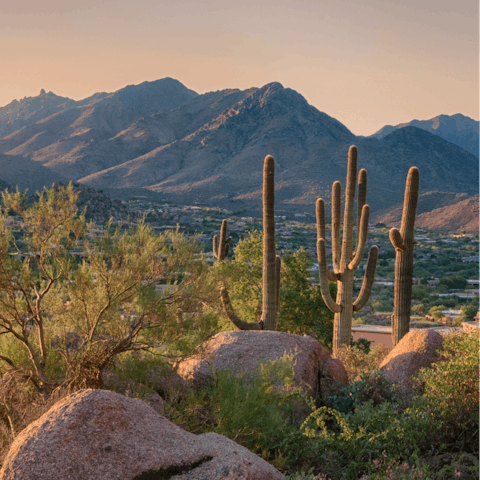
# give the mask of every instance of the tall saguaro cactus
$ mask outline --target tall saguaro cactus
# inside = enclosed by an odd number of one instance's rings
[[[353,302],[354,271],[359,265],[364,255],[368,230],[368,225],[370,209],[366,203],[367,181],[367,173],[364,168],[358,174],[359,191],[357,203],[357,239],[355,253],[353,249],[354,213],[355,185],[357,170],[357,146],[351,146],[348,155],[348,165],[345,198],[343,236],[341,245],[340,237],[341,184],[337,180],[332,187],[332,245],[333,271],[327,266],[326,251],[325,205],[323,199],[318,199],[316,204],[317,220],[317,248],[321,293],[326,305],[334,314],[333,355],[343,345],[348,345],[350,340],[353,311],[359,311],[368,301],[372,289],[378,256],[378,247],[374,244],[370,249],[362,287],[357,299]],[[337,283],[337,295],[335,302],[331,296],[328,281],[333,281]]]
[[[409,330],[411,307],[411,302],[413,271],[413,258],[415,241],[414,238],[414,226],[418,200],[420,176],[419,171],[417,167],[411,167],[408,173],[405,192],[401,228],[400,232],[396,228],[392,228],[389,233],[390,240],[396,251],[394,295],[394,309],[392,317],[392,341],[394,346],[398,343]]]
[[[280,278],[281,260],[279,256],[275,254],[275,230],[274,207],[275,200],[274,183],[274,158],[269,155],[264,159],[263,182],[263,263],[262,316],[259,322],[250,323],[242,320],[236,315],[230,302],[227,290],[224,288],[221,289],[221,298],[226,314],[230,321],[241,330],[276,330],[279,307],[279,294]]]
[[[219,261],[223,261],[227,256],[229,251],[230,243],[233,237],[226,237],[227,227],[227,220],[223,219],[220,232],[220,245],[219,240],[217,235],[214,235],[213,240],[213,251],[215,258]]]

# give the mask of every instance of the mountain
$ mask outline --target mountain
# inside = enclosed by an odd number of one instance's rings
[[[417,215],[415,223],[415,227],[435,231],[460,233],[464,231],[471,234],[476,234],[479,230],[479,218],[478,211],[479,199],[478,195],[470,196],[467,194],[456,194],[445,192],[434,191],[425,193],[419,196],[417,208]],[[371,221],[384,223],[389,227],[400,228],[403,208],[403,203],[400,203],[378,214]]]
[[[411,126],[425,130],[461,147],[465,150],[479,157],[479,122],[461,114],[451,115],[440,115],[428,120],[420,121],[416,120],[406,123],[399,124],[395,126],[387,125],[370,137],[380,139],[400,128]]]
[[[104,93],[97,93],[90,97],[80,101],[75,101],[65,97],[58,96],[50,92],[46,92],[42,89],[37,97],[26,97],[20,101],[14,100],[9,104],[0,108],[0,138],[14,132],[26,126],[31,125],[54,114],[76,106],[86,105],[95,103],[110,94]]]
[[[426,131],[412,126],[397,129],[380,139],[356,137],[341,123],[310,105],[300,94],[278,83],[242,90],[230,89],[199,95],[175,80],[168,78],[125,88],[110,94],[100,94],[91,101],[70,103],[58,101],[57,111],[35,122],[25,121],[18,130],[0,138],[0,156],[11,166],[20,161],[30,162],[42,171],[104,191],[117,199],[137,195],[189,204],[196,203],[261,209],[262,170],[264,157],[271,153],[276,161],[276,211],[314,211],[315,200],[320,196],[329,201],[334,180],[345,182],[348,147],[355,143],[359,150],[359,168],[366,168],[369,175],[368,202],[375,212],[403,200],[406,174],[411,165],[420,168],[422,192],[438,190],[472,195],[478,193],[478,159],[458,146]],[[15,169],[6,181],[14,184]],[[25,173],[17,182],[27,182]]]

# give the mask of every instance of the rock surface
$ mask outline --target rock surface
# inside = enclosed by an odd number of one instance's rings
[[[225,370],[230,369],[234,372],[239,373],[243,371],[251,372],[258,369],[260,362],[279,359],[285,354],[295,354],[294,377],[294,383],[303,388],[307,393],[315,398],[330,396],[338,382],[348,384],[348,376],[340,361],[331,357],[327,349],[322,346],[318,341],[308,336],[301,336],[275,331],[232,331],[218,333],[203,344],[200,352],[189,357],[178,364],[177,373],[188,381],[192,381],[194,388],[204,388],[214,383],[213,370]]]
[[[256,479],[261,480],[284,479],[283,475],[269,464],[243,447],[220,435],[211,433],[196,436],[183,430],[166,419],[140,400],[128,398],[113,392],[102,390],[81,390],[54,405],[49,411],[22,431],[12,445],[0,474],[1,480],[94,480],[145,480],[150,478],[201,479]]]
[[[429,329],[419,329],[408,332],[392,350],[379,366],[384,373],[386,379],[391,382],[400,384],[405,387],[410,388],[412,385],[412,376],[416,374],[421,368],[428,367],[433,363],[441,359],[441,355],[435,351],[442,349],[443,338],[439,333]]]

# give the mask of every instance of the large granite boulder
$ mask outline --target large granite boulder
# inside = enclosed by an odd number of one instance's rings
[[[186,380],[192,382],[195,388],[204,388],[214,383],[214,370],[229,370],[233,373],[252,372],[259,368],[260,362],[279,359],[286,354],[294,354],[294,383],[304,389],[307,394],[317,399],[323,398],[332,394],[340,383],[344,385],[348,383],[348,376],[340,360],[332,358],[327,349],[322,346],[320,342],[307,335],[301,336],[275,331],[231,331],[218,333],[200,346],[199,352],[179,362],[177,366],[177,373]]]
[[[416,329],[408,332],[390,352],[380,365],[380,369],[388,381],[401,385],[407,388],[411,388],[413,383],[412,378],[421,368],[430,367],[432,363],[439,361],[443,357],[436,351],[442,349],[443,341],[442,335],[435,331],[430,329]]]
[[[80,390],[54,405],[50,410],[20,433],[13,443],[0,472],[0,480],[141,480],[167,478],[178,480],[255,479],[261,480],[284,479],[283,475],[268,463],[228,438],[214,433],[195,435],[185,431],[157,413],[143,401],[126,397],[113,392],[102,390]]]

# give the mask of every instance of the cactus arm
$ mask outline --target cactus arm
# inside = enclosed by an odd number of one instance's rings
[[[345,193],[344,222],[342,246],[341,266],[348,265],[352,259],[353,247],[353,227],[354,205],[356,185],[357,163],[357,147],[353,145],[349,149],[348,156],[347,179]]]
[[[370,249],[365,272],[362,286],[361,290],[357,299],[353,304],[353,310],[358,311],[364,307],[370,297],[374,281],[376,266],[378,258],[378,247],[374,244]]]
[[[358,188],[357,211],[357,249],[358,247],[358,243],[360,239],[360,235],[361,217],[363,207],[366,203],[367,187],[367,172],[365,169],[361,169],[358,175]]]
[[[224,309],[228,319],[238,328],[241,330],[263,330],[263,322],[258,322],[252,323],[246,322],[240,319],[236,314],[230,301],[227,289],[223,287],[221,289],[221,298]]]
[[[368,223],[369,219],[370,209],[368,205],[364,205],[362,209],[358,235],[357,249],[353,259],[348,265],[349,270],[354,270],[358,267],[362,260],[364,255],[365,249],[368,230]]]
[[[325,216],[325,205],[323,199],[319,198],[316,203],[316,208],[317,230],[317,241],[321,238],[326,239]],[[333,282],[338,280],[337,275],[332,272],[327,265],[327,276],[328,280]]]
[[[340,246],[340,235],[341,205],[341,185],[339,181],[335,181],[332,186],[332,248],[333,268],[334,272],[339,272],[340,270],[341,251]],[[325,235],[324,237],[319,237],[326,239]]]
[[[214,235],[213,240],[213,251],[215,258],[219,259],[218,242],[218,236],[216,235]]]
[[[326,305],[332,312],[337,313],[342,312],[342,307],[335,302],[332,298],[330,292],[328,283],[326,255],[325,240],[321,238],[317,240],[317,252],[319,264],[319,270],[320,284],[322,297]]]
[[[395,248],[397,250],[402,250],[402,252],[405,248],[401,233],[395,228],[392,228],[389,232],[389,237],[392,244]]]

